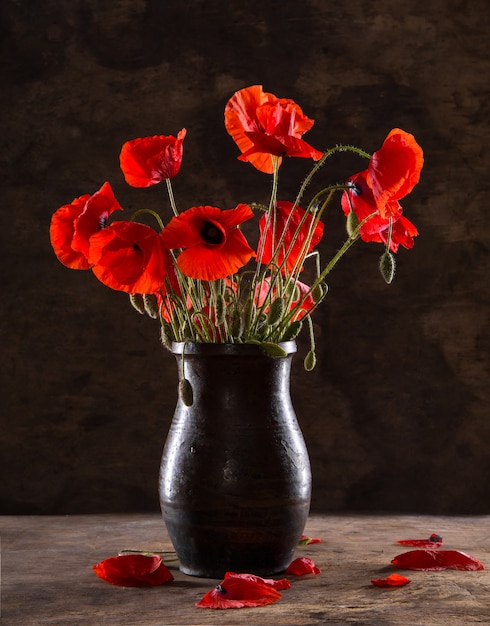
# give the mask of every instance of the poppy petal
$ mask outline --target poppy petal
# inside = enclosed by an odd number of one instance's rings
[[[85,270],[91,267],[85,254],[77,250],[73,250],[72,244],[75,231],[75,221],[83,211],[90,196],[91,195],[87,194],[73,200],[70,204],[64,205],[57,210],[52,216],[50,226],[50,240],[54,251],[59,261],[64,265],[72,269]]]
[[[195,605],[200,608],[223,609],[233,609],[249,607],[257,607],[272,604],[281,598],[281,593],[269,585],[259,581],[251,580],[241,577],[229,576],[213,589],[204,595],[200,601]]]
[[[93,570],[98,577],[116,586],[131,587],[147,587],[160,585],[170,582],[174,579],[172,574],[165,565],[160,557],[156,555],[149,556],[137,554],[132,554],[108,558],[93,566]]]
[[[312,538],[305,535],[302,535],[301,537],[298,545],[308,545],[323,542],[323,539],[319,538]]]
[[[279,590],[291,588],[291,584],[289,580],[284,578],[279,580],[271,579],[265,579],[259,576],[253,574],[245,573],[240,573],[226,572],[224,579],[232,577],[250,580],[254,582],[258,582],[269,586],[273,588]]]
[[[429,548],[436,548],[441,546],[443,542],[441,536],[435,533],[434,533],[427,539],[418,539],[398,540],[397,542],[398,544],[412,547]]]
[[[419,181],[424,161],[422,149],[415,140],[414,136],[400,129],[396,128],[391,130],[380,149],[372,155],[367,172],[367,182],[371,188],[382,217],[390,216],[385,207],[389,201],[399,200],[408,194]]]
[[[397,587],[404,586],[410,583],[410,580],[407,578],[398,574],[394,573],[385,578],[371,580],[372,584],[379,587]]]
[[[290,574],[297,576],[301,576],[310,574],[314,574],[316,575],[321,573],[321,569],[317,567],[312,559],[305,557],[295,559],[287,568],[285,573]]]
[[[416,549],[396,556],[391,562],[394,566],[400,569],[431,571],[435,571],[447,569],[451,569],[471,571],[483,570],[484,566],[479,560],[463,552],[456,550],[440,550]]]

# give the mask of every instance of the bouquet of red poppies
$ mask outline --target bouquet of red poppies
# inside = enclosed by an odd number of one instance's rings
[[[152,210],[141,209],[126,220],[114,220],[115,212],[123,210],[107,181],[93,195],[83,195],[58,209],[51,218],[50,239],[58,259],[69,268],[91,270],[103,285],[127,293],[136,309],[160,321],[162,342],[168,347],[173,342],[256,343],[275,355],[282,353],[278,343],[296,338],[305,322],[310,330],[312,348],[307,358],[308,368],[314,365],[314,346],[311,314],[327,294],[326,276],[356,240],[381,243],[380,272],[388,284],[393,280],[397,247],[412,248],[417,229],[403,214],[399,201],[417,185],[423,164],[423,152],[412,135],[396,127],[389,133],[380,149],[372,155],[352,146],[338,145],[325,151],[315,149],[301,138],[314,124],[294,101],[276,97],[256,85],[237,91],[225,106],[225,127],[241,151],[238,158],[273,178],[269,203],[242,204],[227,210],[212,206],[194,206],[179,213],[170,181],[180,172],[186,129],[174,136],[158,135],[131,140],[122,145],[120,165],[127,184],[141,189],[165,182],[169,201],[167,218]],[[348,150],[367,160],[367,167],[347,178],[344,183],[325,186],[305,201],[305,191],[319,170],[334,153]],[[322,237],[324,211],[338,192],[346,222],[347,238],[333,258],[323,266],[316,248]],[[284,156],[312,159],[313,167],[301,185],[295,198],[287,200],[278,195],[279,170]],[[258,222],[258,244],[252,249],[239,226],[255,217]],[[307,284],[300,279],[306,263],[312,263],[313,277]],[[144,214],[154,220],[154,228],[138,220]]]

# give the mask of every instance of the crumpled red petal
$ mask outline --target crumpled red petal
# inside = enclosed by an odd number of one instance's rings
[[[240,573],[226,572],[224,578],[226,579],[232,577],[239,578],[268,585],[273,588],[278,590],[291,588],[291,584],[289,580],[284,578],[279,580],[271,579],[270,578],[266,579],[256,575],[247,573]]]
[[[412,547],[426,548],[433,549],[442,546],[443,540],[441,536],[433,532],[428,539],[418,539],[398,540],[397,543],[401,545]]]
[[[138,554],[132,554],[113,557],[108,558],[93,566],[93,570],[98,577],[116,586],[131,587],[147,587],[161,585],[174,580],[174,577],[165,565],[160,557],[156,555],[149,556]]]
[[[232,573],[228,573],[224,580],[212,590],[206,593],[196,606],[200,608],[223,609],[234,609],[250,607],[257,607],[272,604],[281,598],[281,593],[265,582],[261,582],[260,577],[255,577],[252,575],[235,575]]]
[[[297,576],[301,576],[311,574],[320,574],[321,570],[315,564],[313,560],[307,557],[302,557],[294,560],[288,567],[285,572],[287,574],[291,574]]]
[[[447,569],[452,569],[470,571],[484,570],[484,566],[479,560],[463,552],[456,550],[439,550],[417,549],[396,556],[391,562],[395,566],[400,569],[418,570],[427,571],[435,571]]]
[[[306,545],[318,543],[323,542],[323,539],[319,538],[312,538],[306,535],[302,535],[298,544],[299,545]]]
[[[371,580],[372,584],[378,587],[397,587],[404,586],[410,583],[409,579],[401,575],[394,573],[387,577],[378,579]]]

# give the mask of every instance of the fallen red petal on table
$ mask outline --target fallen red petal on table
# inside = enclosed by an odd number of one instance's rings
[[[371,581],[372,584],[379,587],[397,587],[404,586],[411,581],[407,578],[395,573],[385,578],[372,580]]]
[[[196,606],[201,608],[222,609],[235,609],[249,607],[258,607],[274,603],[281,598],[281,594],[270,585],[253,579],[255,577],[251,575],[252,579],[247,578],[246,575],[235,575],[232,573],[228,573],[222,582],[212,590],[206,593]]]
[[[305,535],[302,535],[298,544],[299,545],[306,545],[318,543],[322,542],[324,541],[320,538],[312,538]]]
[[[398,544],[412,547],[427,548],[437,548],[441,546],[443,541],[442,537],[434,532],[428,539],[418,539],[398,540],[397,542]]]
[[[259,576],[253,574],[245,573],[240,573],[226,572],[224,578],[226,579],[232,577],[245,579],[254,582],[259,582],[267,585],[277,590],[290,588],[291,584],[289,580],[284,578],[279,580],[271,579],[265,579]]]
[[[306,557],[302,557],[294,560],[288,567],[285,572],[287,574],[291,574],[297,576],[301,576],[311,574],[320,574],[321,570],[317,567],[312,559]]]
[[[113,557],[108,558],[93,566],[93,570],[98,577],[114,585],[126,587],[147,587],[159,585],[172,581],[174,578],[159,556],[155,555],[149,556],[138,554],[132,554]]]
[[[395,566],[400,569],[431,571],[450,569],[472,571],[483,570],[484,566],[479,560],[463,552],[456,550],[432,550],[416,549],[396,556],[391,562]]]

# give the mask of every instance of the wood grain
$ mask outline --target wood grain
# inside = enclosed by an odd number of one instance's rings
[[[125,549],[163,550],[172,548],[159,515],[89,515],[84,516],[9,516],[0,518],[2,545],[2,622],[9,626],[59,625],[172,626],[222,625],[285,626],[332,624],[461,626],[465,624],[488,623],[490,616],[490,571],[467,572],[450,570],[439,572],[410,572],[396,570],[410,578],[411,584],[399,589],[379,589],[370,584],[371,579],[384,577],[394,570],[390,564],[392,558],[407,549],[396,544],[397,539],[428,537],[433,531],[443,535],[443,548],[464,550],[490,566],[490,517],[379,516],[335,515],[312,516],[306,528],[307,535],[322,537],[325,542],[298,548],[297,556],[310,556],[323,571],[316,577],[291,578],[292,586],[275,605],[259,608],[221,611],[200,609],[193,605],[218,581],[181,575],[175,564],[168,564],[176,580],[171,584],[147,589],[115,587],[97,578],[90,566]]]

